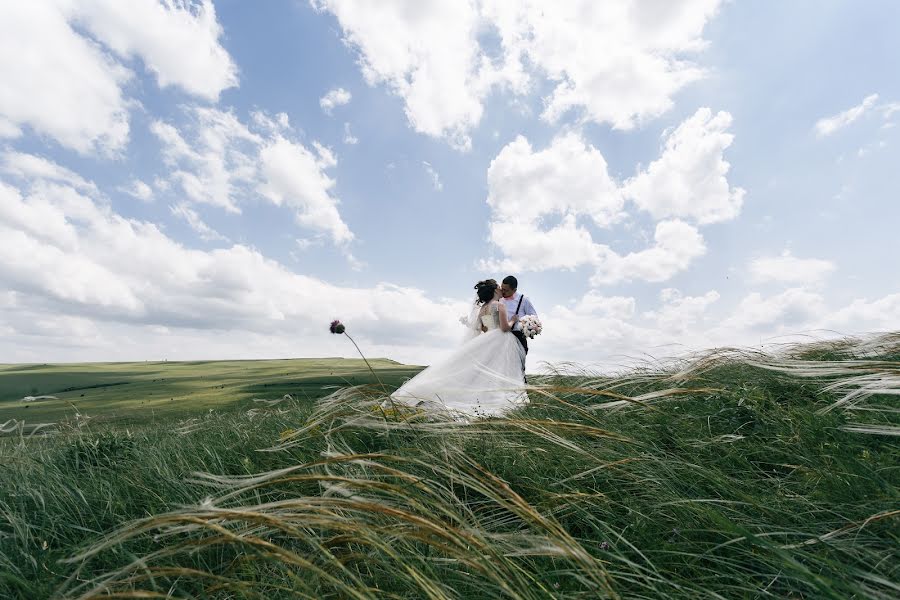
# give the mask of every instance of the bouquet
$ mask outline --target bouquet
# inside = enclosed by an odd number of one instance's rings
[[[518,320],[522,333],[527,337],[533,339],[535,336],[540,334],[542,330],[542,325],[539,319],[533,315],[526,315],[518,319]]]

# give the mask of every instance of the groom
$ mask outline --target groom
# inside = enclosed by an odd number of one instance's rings
[[[530,300],[523,295],[517,292],[518,281],[516,277],[509,275],[503,279],[500,288],[501,296],[501,300],[505,305],[509,318],[531,315],[538,316]],[[528,350],[527,339],[522,331],[517,319],[513,326],[512,333],[518,340],[523,347],[527,356]]]

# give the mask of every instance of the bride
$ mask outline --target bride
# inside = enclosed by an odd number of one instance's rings
[[[503,303],[499,301],[500,293],[498,284],[492,279],[479,282],[475,287],[477,294],[476,308],[480,307],[474,318],[469,318],[470,338],[444,360],[429,367],[407,382],[390,396],[393,401],[481,416],[500,414],[528,402],[524,387],[524,349],[510,331],[517,317],[510,321]]]

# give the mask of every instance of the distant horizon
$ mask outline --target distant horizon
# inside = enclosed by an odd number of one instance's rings
[[[643,352],[644,356],[623,354],[615,356],[605,356],[603,361],[543,361],[539,363],[528,363],[528,373],[544,373],[568,366],[575,370],[585,369],[599,372],[604,369],[635,370],[639,370],[651,365],[663,368],[673,368],[680,362],[701,359],[704,355],[726,350],[761,352],[776,356],[779,350],[788,351],[821,344],[860,342],[872,341],[884,336],[900,335],[899,331],[877,331],[848,335],[832,332],[833,337],[814,337],[810,332],[775,336],[768,341],[755,344],[686,349],[679,353],[655,356],[650,352]],[[53,366],[103,364],[176,363],[290,361],[343,360],[372,361],[383,361],[405,366],[429,366],[427,362],[406,362],[383,356],[363,356],[354,355],[233,358],[204,358],[109,360],[14,362],[0,362],[0,367],[14,366]],[[673,343],[661,347],[684,347],[679,344]]]

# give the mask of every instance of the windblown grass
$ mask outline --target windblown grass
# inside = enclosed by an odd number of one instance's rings
[[[7,441],[0,457],[0,593],[3,597],[364,598],[679,598],[894,598],[900,595],[900,448],[896,442],[900,335],[784,349],[778,356],[732,349],[716,351],[612,378],[589,372],[529,376],[531,404],[503,418],[463,419],[396,405],[383,410],[381,388],[367,385],[344,388],[315,404],[285,401],[264,410],[218,414],[133,430],[96,430],[74,423],[60,436]]]

